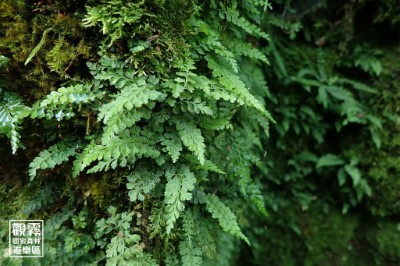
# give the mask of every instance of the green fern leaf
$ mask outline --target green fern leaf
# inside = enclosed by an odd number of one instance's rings
[[[140,128],[137,127],[131,131],[135,134],[126,134],[119,137],[115,137],[96,145],[88,145],[84,150],[74,165],[74,175],[78,174],[81,171],[94,162],[98,160],[97,164],[86,172],[93,173],[110,169],[114,169],[118,166],[125,167],[129,164],[133,164],[138,158],[145,157],[156,159],[160,156],[160,153],[153,144],[156,140],[150,140],[148,136],[143,136]]]
[[[213,115],[213,112],[211,108],[203,101],[202,102],[200,98],[196,98],[193,100],[187,100],[180,102],[181,106],[181,110],[184,112],[188,112],[196,114],[200,114]]]
[[[170,233],[174,226],[175,221],[179,218],[180,214],[184,209],[185,205],[184,201],[189,201],[192,197],[191,191],[193,191],[196,180],[193,173],[189,169],[187,166],[181,166],[177,173],[173,172],[175,171],[165,173],[168,179],[165,191],[165,199],[164,201],[166,205],[165,211],[166,221],[166,231],[168,235]]]
[[[266,40],[269,40],[269,36],[260,28],[256,25],[257,24],[252,23],[245,18],[241,16],[237,8],[237,3],[233,1],[233,5],[231,7],[227,7],[226,10],[225,16],[227,20],[228,21],[235,25],[239,27],[249,34],[258,37],[260,37]]]
[[[229,64],[234,72],[237,73],[238,71],[238,66],[237,61],[235,58],[234,54],[229,50],[221,43],[220,36],[219,32],[216,30],[214,28],[204,21],[200,20],[197,20],[193,22],[198,28],[201,32],[205,33],[207,37],[205,39],[201,41],[202,45],[201,47],[205,48],[208,51],[212,50],[213,51],[217,54],[223,57]]]
[[[184,266],[198,266],[202,265],[202,253],[201,248],[195,245],[194,236],[194,221],[192,216],[190,212],[186,212],[183,216],[183,230],[184,232],[182,236],[182,240],[179,245],[179,252],[181,256],[182,264]]]
[[[50,169],[68,160],[71,156],[75,155],[77,149],[78,149],[82,146],[75,141],[63,141],[51,146],[47,149],[42,151],[29,165],[29,175],[31,180],[33,180],[37,173],[37,170],[42,169]]]
[[[237,218],[230,208],[226,206],[223,202],[221,202],[217,196],[213,194],[205,195],[205,201],[207,210],[211,213],[213,218],[217,219],[220,225],[224,231],[243,240],[248,244],[250,244],[246,236],[242,233],[240,228],[237,222]]]
[[[133,83],[129,86],[125,86],[117,96],[109,103],[103,105],[99,110],[98,120],[103,121],[106,125],[110,118],[123,112],[129,111],[135,108],[139,108],[149,103],[149,101],[161,100],[165,98],[166,95],[160,92],[153,89],[152,86],[147,86],[144,80],[137,83],[138,84]]]
[[[182,143],[181,139],[177,136],[173,134],[165,134],[167,135],[163,136],[162,141],[161,143],[164,145],[166,150],[171,157],[171,158],[174,164],[177,161],[182,150]]]
[[[340,78],[339,80],[338,78],[338,83],[343,84],[347,84],[351,85],[354,89],[365,92],[373,93],[375,94],[379,92],[375,89],[367,85],[360,82],[359,82],[352,80],[344,78]]]
[[[269,62],[265,54],[258,49],[254,47],[249,43],[245,41],[236,41],[234,42],[228,42],[228,46],[230,50],[235,51],[235,54],[240,55],[242,55],[255,60],[257,61],[259,60],[267,64],[269,64]]]
[[[105,123],[104,131],[102,137],[102,141],[105,142],[109,141],[110,139],[124,131],[125,129],[130,128],[138,122],[144,118],[148,120],[151,116],[151,111],[142,107],[140,110],[136,109],[129,111],[124,110],[121,112],[114,115],[108,119]]]
[[[246,198],[250,198],[250,199],[255,205],[260,212],[262,214],[267,217],[268,215],[267,211],[265,207],[264,197],[263,196],[259,186],[249,177],[247,176],[243,176],[239,181],[239,185],[241,192]]]
[[[144,170],[136,170],[135,172],[127,177],[128,181],[126,185],[127,189],[130,190],[128,194],[132,202],[137,200],[144,201],[145,197],[145,194],[149,194],[155,187],[160,181],[160,177],[162,176],[162,172],[151,172]]]
[[[221,174],[225,174],[225,172],[220,169],[216,164],[209,160],[205,160],[204,164],[200,164],[198,160],[193,155],[187,154],[186,156],[185,154],[185,159],[189,161],[191,163],[196,166],[197,169],[202,170],[210,171]]]
[[[73,109],[73,105],[80,105],[80,104],[92,102],[98,99],[102,98],[104,93],[94,89],[92,85],[86,84],[77,84],[72,86],[66,87],[62,87],[57,90],[52,92],[43,100],[35,104],[30,117],[33,118],[39,117],[40,118],[45,117],[48,119],[55,117],[59,121],[65,118],[69,119],[75,114],[72,109]]]
[[[3,67],[7,65],[9,61],[9,58],[6,57],[2,55],[0,55],[0,67]]]
[[[204,154],[205,152],[205,148],[204,139],[201,133],[201,130],[197,128],[195,124],[192,122],[177,122],[176,127],[179,132],[179,134],[183,143],[188,149],[194,153],[201,164],[204,164],[205,158]]]
[[[2,98],[4,98],[0,100],[0,133],[4,134],[9,138],[11,143],[12,153],[15,154],[18,147],[23,147],[23,146],[20,140],[20,135],[18,131],[19,125],[25,117],[29,115],[31,109],[23,104],[21,99],[15,95],[10,93],[4,93]]]
[[[154,205],[151,211],[150,219],[151,223],[151,228],[150,239],[154,238],[157,235],[161,235],[162,232],[165,225],[165,221],[163,215],[165,211],[165,207],[164,203],[161,207],[158,207],[159,204],[156,202],[154,202]]]
[[[254,108],[262,114],[271,120],[274,121],[271,115],[267,112],[263,106],[249,91],[246,87],[244,83],[239,77],[223,67],[222,65],[217,63],[217,61],[210,56],[206,56],[206,58],[208,65],[212,70],[213,76],[217,78],[220,84],[224,87],[230,92],[236,96],[236,100],[240,105],[246,104],[246,105]]]

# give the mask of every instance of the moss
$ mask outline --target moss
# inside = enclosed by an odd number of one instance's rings
[[[16,69],[15,73],[9,73],[8,78],[10,84],[15,84],[8,89],[19,92],[23,86],[26,98],[39,98],[48,93],[61,83],[65,79],[81,73],[82,64],[80,59],[84,58],[88,60],[93,41],[81,25],[80,18],[69,13],[73,11],[70,6],[61,7],[59,2],[54,4],[48,3],[42,3],[40,7],[35,4],[20,4],[25,2],[21,1],[16,2],[7,0],[2,2],[0,6],[0,13],[3,18],[0,23],[0,53],[6,55],[11,59],[10,68]],[[27,90],[27,84],[36,90]],[[25,62],[28,67],[21,67]]]

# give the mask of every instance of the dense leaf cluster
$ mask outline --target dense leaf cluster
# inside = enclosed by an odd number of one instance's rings
[[[31,105],[5,94],[3,102],[2,131],[10,140],[13,153],[21,146],[20,124],[25,121],[27,127],[38,125],[59,125],[51,141],[43,139],[45,147],[29,163],[30,186],[43,187],[57,179],[58,190],[48,191],[48,198],[58,198],[63,210],[56,210],[50,201],[30,209],[28,216],[43,217],[46,221],[46,231],[51,225],[51,220],[59,217],[56,227],[46,241],[45,257],[40,262],[54,264],[105,261],[107,265],[152,265],[160,263],[190,265],[212,264],[214,260],[219,259],[222,239],[236,245],[238,238],[250,243],[242,231],[237,206],[241,205],[241,213],[252,206],[267,214],[260,187],[249,175],[263,151],[260,137],[272,119],[255,89],[255,85],[244,78],[246,73],[268,62],[265,55],[248,40],[268,39],[268,35],[259,26],[263,6],[256,2],[251,2],[252,10],[242,12],[238,2],[185,3],[177,0],[171,7],[167,2],[156,1],[151,3],[114,0],[87,4],[81,28],[89,38],[95,34],[98,41],[96,54],[91,54],[86,65],[74,70],[81,73],[71,77],[48,93],[39,93]],[[56,25],[43,30],[41,38],[28,55],[23,66],[40,62]],[[65,40],[64,44],[54,40],[54,47],[44,56],[58,61],[56,53],[66,53],[73,40]],[[184,13],[179,22],[183,27],[177,27],[156,12],[173,12]],[[64,60],[61,56],[58,62],[48,62],[45,66],[51,71],[60,72]],[[37,190],[32,197],[21,194],[21,201],[41,198],[42,190]],[[34,7],[27,3],[23,7],[7,2],[7,7],[29,10]],[[58,243],[62,231],[66,231],[66,239]],[[74,61],[78,59],[78,53],[66,68],[74,67]],[[9,208],[10,215],[16,216],[15,209]],[[233,253],[228,253],[226,259],[227,264]],[[237,42],[241,45],[232,49],[232,44]],[[65,172],[56,172],[60,165]],[[38,13],[51,12],[47,8]],[[61,31],[60,38],[68,37]],[[250,133],[253,140],[247,141]],[[14,56],[6,51],[5,55]]]

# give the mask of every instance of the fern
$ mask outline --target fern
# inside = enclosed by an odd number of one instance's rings
[[[54,117],[59,121],[65,118],[68,119],[74,116],[76,114],[73,110],[74,105],[78,105],[85,104],[95,101],[97,99],[101,99],[104,93],[100,91],[98,91],[96,87],[88,84],[79,84],[67,87],[62,87],[56,91],[51,92],[46,98],[39,102],[35,104],[31,113],[31,118],[41,118],[46,117],[48,120]]]
[[[267,112],[260,102],[256,99],[254,97],[249,91],[246,87],[244,83],[238,77],[232,73],[219,64],[211,57],[207,57],[208,66],[212,69],[214,77],[218,78],[220,85],[227,89],[229,91],[237,95],[237,99],[233,99],[233,102],[237,101],[241,105],[245,104],[249,106],[254,108],[265,116],[272,120],[272,116]]]
[[[93,146],[87,146],[83,152],[79,163],[76,167],[80,172],[92,163],[98,161],[97,165],[88,170],[88,173],[92,173],[110,169],[114,169],[118,166],[125,167],[128,162],[133,163],[139,158],[143,157],[156,158],[160,155],[160,152],[151,145],[152,142],[145,136],[141,132],[137,127],[136,133],[130,134],[125,134],[120,138],[116,137],[106,141],[101,144]]]
[[[132,83],[124,87],[121,91],[117,96],[114,101],[111,102],[102,106],[99,111],[99,115],[98,119],[103,121],[105,123],[113,116],[123,111],[124,110],[129,111],[135,108],[139,108],[145,105],[149,104],[149,101],[161,100],[166,96],[162,93],[150,88],[147,88],[146,83],[144,79],[139,79],[136,84]]]
[[[160,181],[160,177],[162,176],[162,172],[156,172],[156,173],[145,171],[138,171],[133,174],[127,177],[128,181],[127,185],[126,186],[129,191],[129,196],[131,201],[135,201],[137,200],[144,201],[145,199],[145,195],[148,195],[155,187]]]
[[[198,208],[194,208],[192,212],[191,212],[195,226],[193,228],[193,248],[199,247],[203,256],[203,264],[208,258],[212,261],[219,258],[219,254],[217,253],[217,249],[216,245],[217,237],[215,234],[216,231],[220,231],[219,225],[216,223],[211,223],[202,216]]]
[[[216,164],[209,160],[205,160],[203,164],[201,164],[198,160],[197,161],[195,156],[189,154],[185,156],[185,159],[193,164],[196,168],[196,169],[201,170],[210,171],[221,174],[225,174],[225,172],[219,168]]]
[[[136,234],[132,234],[130,231],[131,226],[130,225],[134,214],[125,212],[121,213],[117,213],[117,209],[113,206],[109,206],[108,211],[111,217],[99,220],[96,224],[96,233],[95,238],[98,239],[97,244],[101,246],[105,244],[105,241],[110,233],[114,231],[116,234],[107,245],[106,253],[107,261],[106,265],[114,266],[119,265],[158,265],[150,255],[143,252],[143,248],[140,244],[141,237]]]
[[[102,136],[103,142],[107,142],[117,135],[121,134],[125,130],[134,126],[138,122],[144,118],[149,119],[151,115],[150,110],[146,109],[140,110],[134,110],[130,112],[125,110],[109,118],[105,123],[104,132]]]
[[[206,102],[202,102],[200,98],[194,98],[196,99],[184,101],[180,103],[181,105],[181,111],[184,112],[189,112],[193,114],[200,114],[213,115],[213,113],[212,109],[208,106]]]
[[[153,238],[158,235],[162,235],[163,233],[163,229],[165,226],[165,222],[164,215],[165,205],[158,206],[157,201],[154,205],[154,207],[152,208],[150,217],[149,218],[151,222],[151,229],[150,238]]]
[[[50,262],[83,260],[79,263],[115,265],[144,265],[165,264],[202,265],[208,260],[218,259],[217,243],[220,232],[225,231],[248,242],[247,238],[241,233],[236,216],[223,202],[234,197],[241,191],[245,199],[238,197],[245,207],[248,198],[261,209],[262,197],[250,177],[244,181],[239,179],[250,174],[251,166],[259,162],[255,159],[262,146],[257,135],[260,128],[268,130],[268,119],[273,120],[265,108],[262,98],[267,87],[263,78],[252,79],[252,72],[262,73],[261,65],[269,62],[257,44],[257,40],[268,38],[260,26],[261,11],[250,7],[243,13],[236,11],[237,3],[181,1],[126,2],[119,0],[109,0],[87,7],[82,26],[101,29],[103,36],[90,31],[94,38],[81,41],[97,47],[97,55],[86,53],[88,72],[78,67],[64,77],[71,78],[64,85],[38,99],[27,113],[31,119],[44,118],[51,121],[35,120],[46,125],[59,125],[57,134],[65,139],[42,151],[30,164],[29,175],[33,184],[46,183],[46,171],[64,163],[66,169],[72,165],[72,180],[69,171],[57,171],[63,194],[77,209],[95,207],[85,216],[64,216],[71,221],[59,227],[52,237],[56,240],[65,231],[63,254]],[[46,63],[45,74],[54,71],[64,76],[65,63],[82,66],[81,42],[71,42],[72,37],[61,34],[45,57],[38,50],[44,48],[50,35],[45,33],[43,39],[28,58],[27,63],[35,57]],[[241,153],[230,151],[237,141],[242,146]],[[77,26],[66,27],[72,32],[84,35]],[[58,36],[58,24],[48,30]],[[265,3],[251,2],[259,8],[263,8]],[[65,16],[67,22],[74,13],[69,11]],[[59,58],[55,56],[64,49],[66,54]],[[120,210],[112,206],[122,203]],[[53,253],[60,250],[52,245]],[[46,91],[31,95],[44,95]],[[212,220],[206,210],[216,219]],[[82,129],[86,123],[85,135]],[[198,193],[206,195],[201,199]],[[252,140],[245,144],[247,137]]]
[[[167,179],[168,181],[166,185],[165,192],[165,205],[166,233],[169,234],[174,226],[175,221],[178,219],[181,213],[185,207],[184,202],[193,198],[191,193],[194,189],[196,181],[196,179],[193,174],[188,167],[183,165],[176,172],[172,169],[166,172]]]
[[[230,22],[239,27],[249,34],[258,37],[262,38],[266,40],[269,40],[269,36],[261,29],[256,25],[247,20],[246,18],[242,17],[237,9],[237,3],[236,1],[232,1],[232,6],[226,8],[225,15],[226,20]]]
[[[183,228],[184,234],[182,235],[182,239],[179,245],[179,251],[181,256],[182,264],[184,266],[191,266],[202,265],[202,252],[200,247],[196,246],[194,235],[195,226],[194,224],[194,220],[190,212],[186,212],[183,218]]]
[[[165,146],[165,149],[167,152],[171,157],[173,163],[177,162],[178,159],[183,148],[181,139],[177,136],[172,134],[167,134],[161,139],[161,143]]]
[[[42,169],[50,169],[56,166],[61,164],[66,161],[72,156],[76,154],[76,150],[82,146],[80,144],[74,141],[63,141],[51,146],[47,149],[42,151],[29,165],[29,175],[31,180],[35,179],[37,172],[37,170]]]
[[[6,57],[2,55],[0,55],[0,67],[3,67],[7,65],[9,61],[9,58]]]
[[[237,41],[239,42],[232,43],[228,43],[230,50],[234,50],[236,55],[245,56],[252,59],[256,61],[258,61],[258,60],[267,64],[269,64],[269,62],[265,54],[264,53],[247,42],[243,41]]]
[[[181,139],[183,143],[188,149],[194,153],[201,164],[204,164],[205,158],[204,154],[205,152],[205,148],[204,139],[201,133],[201,130],[196,127],[192,122],[187,122],[181,121],[183,122],[177,122],[176,127],[179,133]]]
[[[252,181],[251,178],[247,177],[242,177],[239,182],[239,186],[242,193],[245,198],[250,198],[250,200],[254,203],[257,208],[264,216],[268,216],[264,201],[264,198],[261,191],[259,186]]]
[[[240,228],[237,222],[237,218],[230,208],[226,206],[223,202],[221,202],[217,196],[213,194],[204,195],[204,199],[206,206],[207,210],[211,213],[213,218],[217,219],[220,225],[224,231],[243,240],[250,245],[248,238],[242,233]]]
[[[195,24],[201,32],[202,32],[206,35],[205,39],[201,41],[201,48],[207,51],[212,51],[221,56],[228,61],[233,71],[236,73],[238,72],[238,64],[233,53],[224,46],[221,42],[218,32],[205,22],[203,21],[195,21]],[[202,50],[198,51],[202,52]]]
[[[40,189],[34,193],[32,193],[36,196],[31,200],[25,203],[25,205],[21,212],[25,214],[25,215],[29,215],[43,208],[51,206],[55,199],[55,192],[54,194],[55,187],[51,185]],[[30,192],[31,194],[32,192],[32,188],[29,188]]]
[[[23,104],[21,99],[15,95],[10,93],[0,93],[0,133],[4,134],[9,138],[11,143],[12,153],[15,154],[18,148],[23,146],[20,140],[21,136],[18,131],[20,127],[19,126],[24,118],[28,116],[31,109]]]

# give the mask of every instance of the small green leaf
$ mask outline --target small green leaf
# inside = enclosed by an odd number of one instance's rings
[[[338,178],[339,186],[342,186],[346,181],[346,173],[344,169],[342,168],[341,168],[338,173]]]
[[[352,179],[354,187],[355,186],[357,186],[361,179],[361,174],[358,168],[354,166],[350,165],[346,165],[344,168],[345,170],[349,175]]]
[[[332,154],[326,154],[318,160],[316,167],[319,168],[323,167],[336,166],[344,164],[344,161],[337,156]]]
[[[381,74],[382,70],[382,65],[379,60],[371,60],[370,64],[371,66],[372,71],[378,76]]]
[[[381,148],[381,140],[380,136],[376,130],[372,129],[370,131],[372,139],[376,147],[379,149]]]

